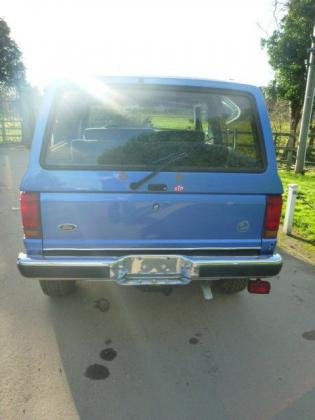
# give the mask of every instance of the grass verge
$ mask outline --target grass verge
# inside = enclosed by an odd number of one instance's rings
[[[310,171],[303,175],[299,175],[288,171],[280,170],[279,172],[284,188],[284,203],[282,213],[282,220],[283,222],[286,207],[287,193],[287,188],[288,184],[298,184],[298,195],[294,214],[293,235],[310,244],[315,245],[315,171]]]

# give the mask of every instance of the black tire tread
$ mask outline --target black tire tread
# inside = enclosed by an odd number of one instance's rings
[[[216,282],[219,291],[225,294],[232,294],[240,292],[246,289],[248,283],[248,279],[244,278],[237,278],[235,279],[223,279]]]
[[[45,295],[52,297],[60,297],[68,295],[74,292],[76,288],[76,281],[74,280],[39,280],[40,285],[42,290]]]

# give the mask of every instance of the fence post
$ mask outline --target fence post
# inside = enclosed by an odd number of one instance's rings
[[[291,133],[289,136],[288,147],[287,164],[287,169],[291,169],[291,167],[293,159],[293,152],[295,140],[293,135]]]
[[[283,232],[288,235],[291,234],[292,230],[294,213],[295,204],[298,190],[298,185],[296,184],[289,184],[288,187],[288,194],[287,203],[284,221],[283,228]]]

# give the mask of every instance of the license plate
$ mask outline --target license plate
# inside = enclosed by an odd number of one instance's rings
[[[121,284],[147,285],[172,284],[186,284],[192,280],[188,274],[189,264],[182,256],[170,255],[165,256],[161,255],[138,256],[134,255],[121,258],[112,266],[111,273],[111,277]]]

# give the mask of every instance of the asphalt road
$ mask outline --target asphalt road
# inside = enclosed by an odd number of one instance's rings
[[[177,289],[169,296],[106,284],[95,283],[81,284],[77,293],[71,297],[52,300],[43,295],[36,281],[21,278],[15,264],[17,254],[22,248],[20,217],[18,209],[18,183],[26,165],[27,152],[21,148],[8,148],[0,146],[0,419],[6,419],[162,419],[179,420],[192,419],[315,419],[315,268],[284,254],[284,267],[279,278],[273,280],[271,296],[254,296],[244,292],[236,296],[217,295],[213,301],[204,301],[200,289],[196,284]]]

